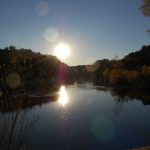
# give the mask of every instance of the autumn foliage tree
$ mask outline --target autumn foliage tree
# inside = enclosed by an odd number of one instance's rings
[[[139,51],[133,52],[129,54],[122,59],[118,60],[114,60],[108,61],[109,63],[109,65],[104,65],[103,63],[103,66],[99,65],[99,66],[95,73],[96,73],[96,77],[94,82],[102,85],[125,86],[144,87],[149,87],[150,85],[150,46],[143,46]]]

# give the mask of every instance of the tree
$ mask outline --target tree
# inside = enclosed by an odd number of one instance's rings
[[[150,17],[150,0],[143,0],[143,3],[140,8],[142,12],[146,17]],[[147,32],[150,33],[150,29],[148,29]]]
[[[142,3],[141,9],[142,13],[147,17],[149,17],[150,15],[150,0],[143,0],[143,5]]]

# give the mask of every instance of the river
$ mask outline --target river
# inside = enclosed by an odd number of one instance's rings
[[[35,97],[29,101],[18,99],[17,103],[14,99],[6,101],[1,99],[0,114],[0,149],[7,150],[19,149],[26,150],[101,150],[119,150],[150,145],[150,106],[149,95],[143,96],[134,96],[131,93],[127,95],[123,93],[119,94],[109,88],[94,86],[87,84],[75,84],[77,85],[62,86],[58,92],[56,97],[39,97]]]

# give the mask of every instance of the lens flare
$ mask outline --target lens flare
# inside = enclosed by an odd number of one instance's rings
[[[113,123],[112,120],[104,116],[99,116],[95,118],[94,119],[92,123],[92,130],[93,134],[98,141],[101,142],[105,143],[110,142],[112,141],[115,135],[115,128]]]
[[[59,36],[59,30],[58,32],[57,28],[53,27],[50,27],[46,29],[44,33],[44,38],[49,42],[56,42],[58,40]]]
[[[20,78],[19,74],[15,73],[11,73],[6,77],[6,81],[7,85],[11,88],[15,88],[14,89],[20,86],[21,82],[21,78]]]
[[[48,2],[44,1],[39,1],[35,6],[35,12],[40,16],[46,16],[49,12],[49,6]]]

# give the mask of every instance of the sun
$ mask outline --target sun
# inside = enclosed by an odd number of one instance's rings
[[[60,43],[57,45],[56,46],[54,49],[54,54],[57,58],[58,56],[58,59],[63,60],[67,58],[70,54],[70,49],[68,45],[63,43]]]

